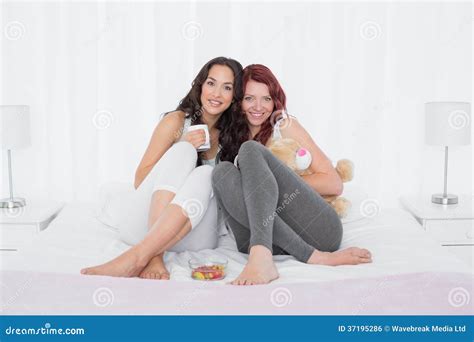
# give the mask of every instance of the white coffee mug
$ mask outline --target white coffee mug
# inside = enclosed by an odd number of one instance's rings
[[[188,128],[188,131],[192,131],[202,129],[205,131],[206,141],[205,143],[197,148],[197,151],[200,152],[206,151],[210,149],[210,137],[208,127],[206,124],[199,124],[197,125],[193,125]]]

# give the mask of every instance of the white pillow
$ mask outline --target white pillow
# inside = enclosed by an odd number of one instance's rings
[[[368,194],[359,186],[355,185],[351,183],[345,183],[343,192],[341,196],[345,198],[351,202],[351,206],[347,213],[346,217],[342,218],[341,220],[343,224],[346,224],[365,219],[369,216],[367,211],[370,210],[367,200],[369,199]]]

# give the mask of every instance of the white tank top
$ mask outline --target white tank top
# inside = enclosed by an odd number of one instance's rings
[[[286,119],[290,120],[290,117],[286,111],[284,110],[283,109],[281,117],[278,119],[273,128],[273,132],[272,137],[274,139],[281,139],[282,137],[281,131],[280,130],[280,126],[283,120]]]
[[[187,134],[188,129],[191,125],[191,119],[190,117],[186,117],[184,121],[184,125],[183,125],[181,137],[180,137],[179,141],[184,141],[184,136],[186,132]]]
[[[279,119],[278,120],[275,124],[273,128],[273,131],[272,138],[276,140],[277,139],[281,139],[282,137],[282,135],[280,131],[280,124],[284,119],[283,117]]]

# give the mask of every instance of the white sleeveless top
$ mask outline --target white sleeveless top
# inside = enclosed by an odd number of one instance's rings
[[[187,133],[188,130],[191,125],[191,118],[189,117],[185,117],[184,124],[182,129],[182,133],[180,138],[179,141],[184,141],[184,137],[185,133]]]
[[[282,137],[282,135],[280,129],[280,125],[284,118],[280,118],[275,124],[273,129],[272,138],[276,140],[277,139],[281,139]]]
[[[283,120],[286,119],[290,119],[290,115],[285,111],[282,111],[282,115],[275,124],[273,128],[273,132],[272,137],[274,139],[281,139],[282,137],[281,131],[280,130],[280,126]]]

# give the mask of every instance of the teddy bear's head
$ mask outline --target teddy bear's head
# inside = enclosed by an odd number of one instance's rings
[[[296,165],[295,156],[297,151],[300,147],[298,143],[292,139],[281,138],[283,139],[273,139],[270,144],[269,148],[274,155],[286,165],[293,170],[296,171]]]
[[[281,161],[291,169],[300,175],[307,175],[312,173],[309,167],[311,163],[311,156],[309,152],[301,147],[298,142],[292,139],[284,138],[279,139],[273,139],[268,147],[273,154]],[[323,195],[322,197],[332,206],[341,218],[347,215],[347,213],[351,206],[351,202],[342,197],[335,195]],[[335,168],[339,176],[344,183],[352,180],[354,176],[354,165],[349,159],[341,159],[336,164]]]
[[[309,170],[307,170],[311,163],[311,156],[309,152],[305,149],[301,147],[299,143],[293,139],[285,138],[279,139],[273,139],[269,146],[270,151],[281,161],[291,169],[301,175],[308,174]]]

